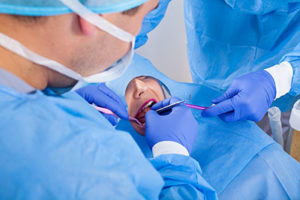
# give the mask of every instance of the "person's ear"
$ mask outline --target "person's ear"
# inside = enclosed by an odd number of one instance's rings
[[[82,17],[78,16],[79,18],[79,22],[80,28],[83,34],[90,36],[92,36],[96,34],[98,30],[98,28],[84,19]]]

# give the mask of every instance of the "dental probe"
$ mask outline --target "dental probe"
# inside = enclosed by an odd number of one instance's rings
[[[158,113],[161,113],[170,109],[179,104],[184,102],[184,100],[182,100],[177,102],[176,102],[163,107],[156,110],[154,110]]]
[[[95,106],[97,105],[93,105],[94,108],[103,113],[106,114],[112,115],[118,118],[120,117],[118,116],[110,110],[106,108]],[[139,126],[143,127],[143,126],[136,118],[129,116],[129,120],[134,122],[138,124]]]

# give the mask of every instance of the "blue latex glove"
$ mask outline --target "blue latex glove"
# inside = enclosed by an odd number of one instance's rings
[[[216,105],[202,112],[202,116],[205,117],[219,116],[223,120],[227,122],[231,122],[241,120],[245,120],[260,121],[263,117],[271,105],[274,100],[276,96],[276,90],[275,83],[272,76],[264,70],[262,70],[257,72],[253,72],[242,76],[234,80],[227,91],[220,97],[211,101]]]
[[[183,103],[180,104],[172,108],[169,112],[162,114],[158,114],[155,110],[181,100],[177,98],[173,97],[164,100],[152,106],[151,110],[146,113],[146,132],[145,136],[148,143],[151,149],[157,143],[163,141],[173,141],[178,143],[184,146],[188,150],[189,154],[192,150],[193,145],[197,135],[198,129],[198,124],[193,115],[190,109]]]
[[[103,83],[99,83],[101,84],[91,84],[75,91],[89,103],[98,106],[106,108],[112,111],[118,116],[123,119],[128,120],[129,116],[125,106],[124,105],[119,97],[110,89]],[[112,125],[116,125],[118,121],[118,120],[115,116],[102,113],[105,118],[109,120],[109,121]]]

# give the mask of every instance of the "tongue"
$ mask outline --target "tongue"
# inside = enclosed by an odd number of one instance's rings
[[[145,123],[145,117],[138,119],[142,124]]]

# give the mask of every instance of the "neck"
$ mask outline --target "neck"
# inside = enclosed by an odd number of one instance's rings
[[[33,87],[39,90],[42,90],[46,88],[48,84],[48,76],[49,70],[46,68],[33,63],[30,61],[17,55],[10,51],[0,46],[0,68],[1,68],[15,75],[26,82]]]

